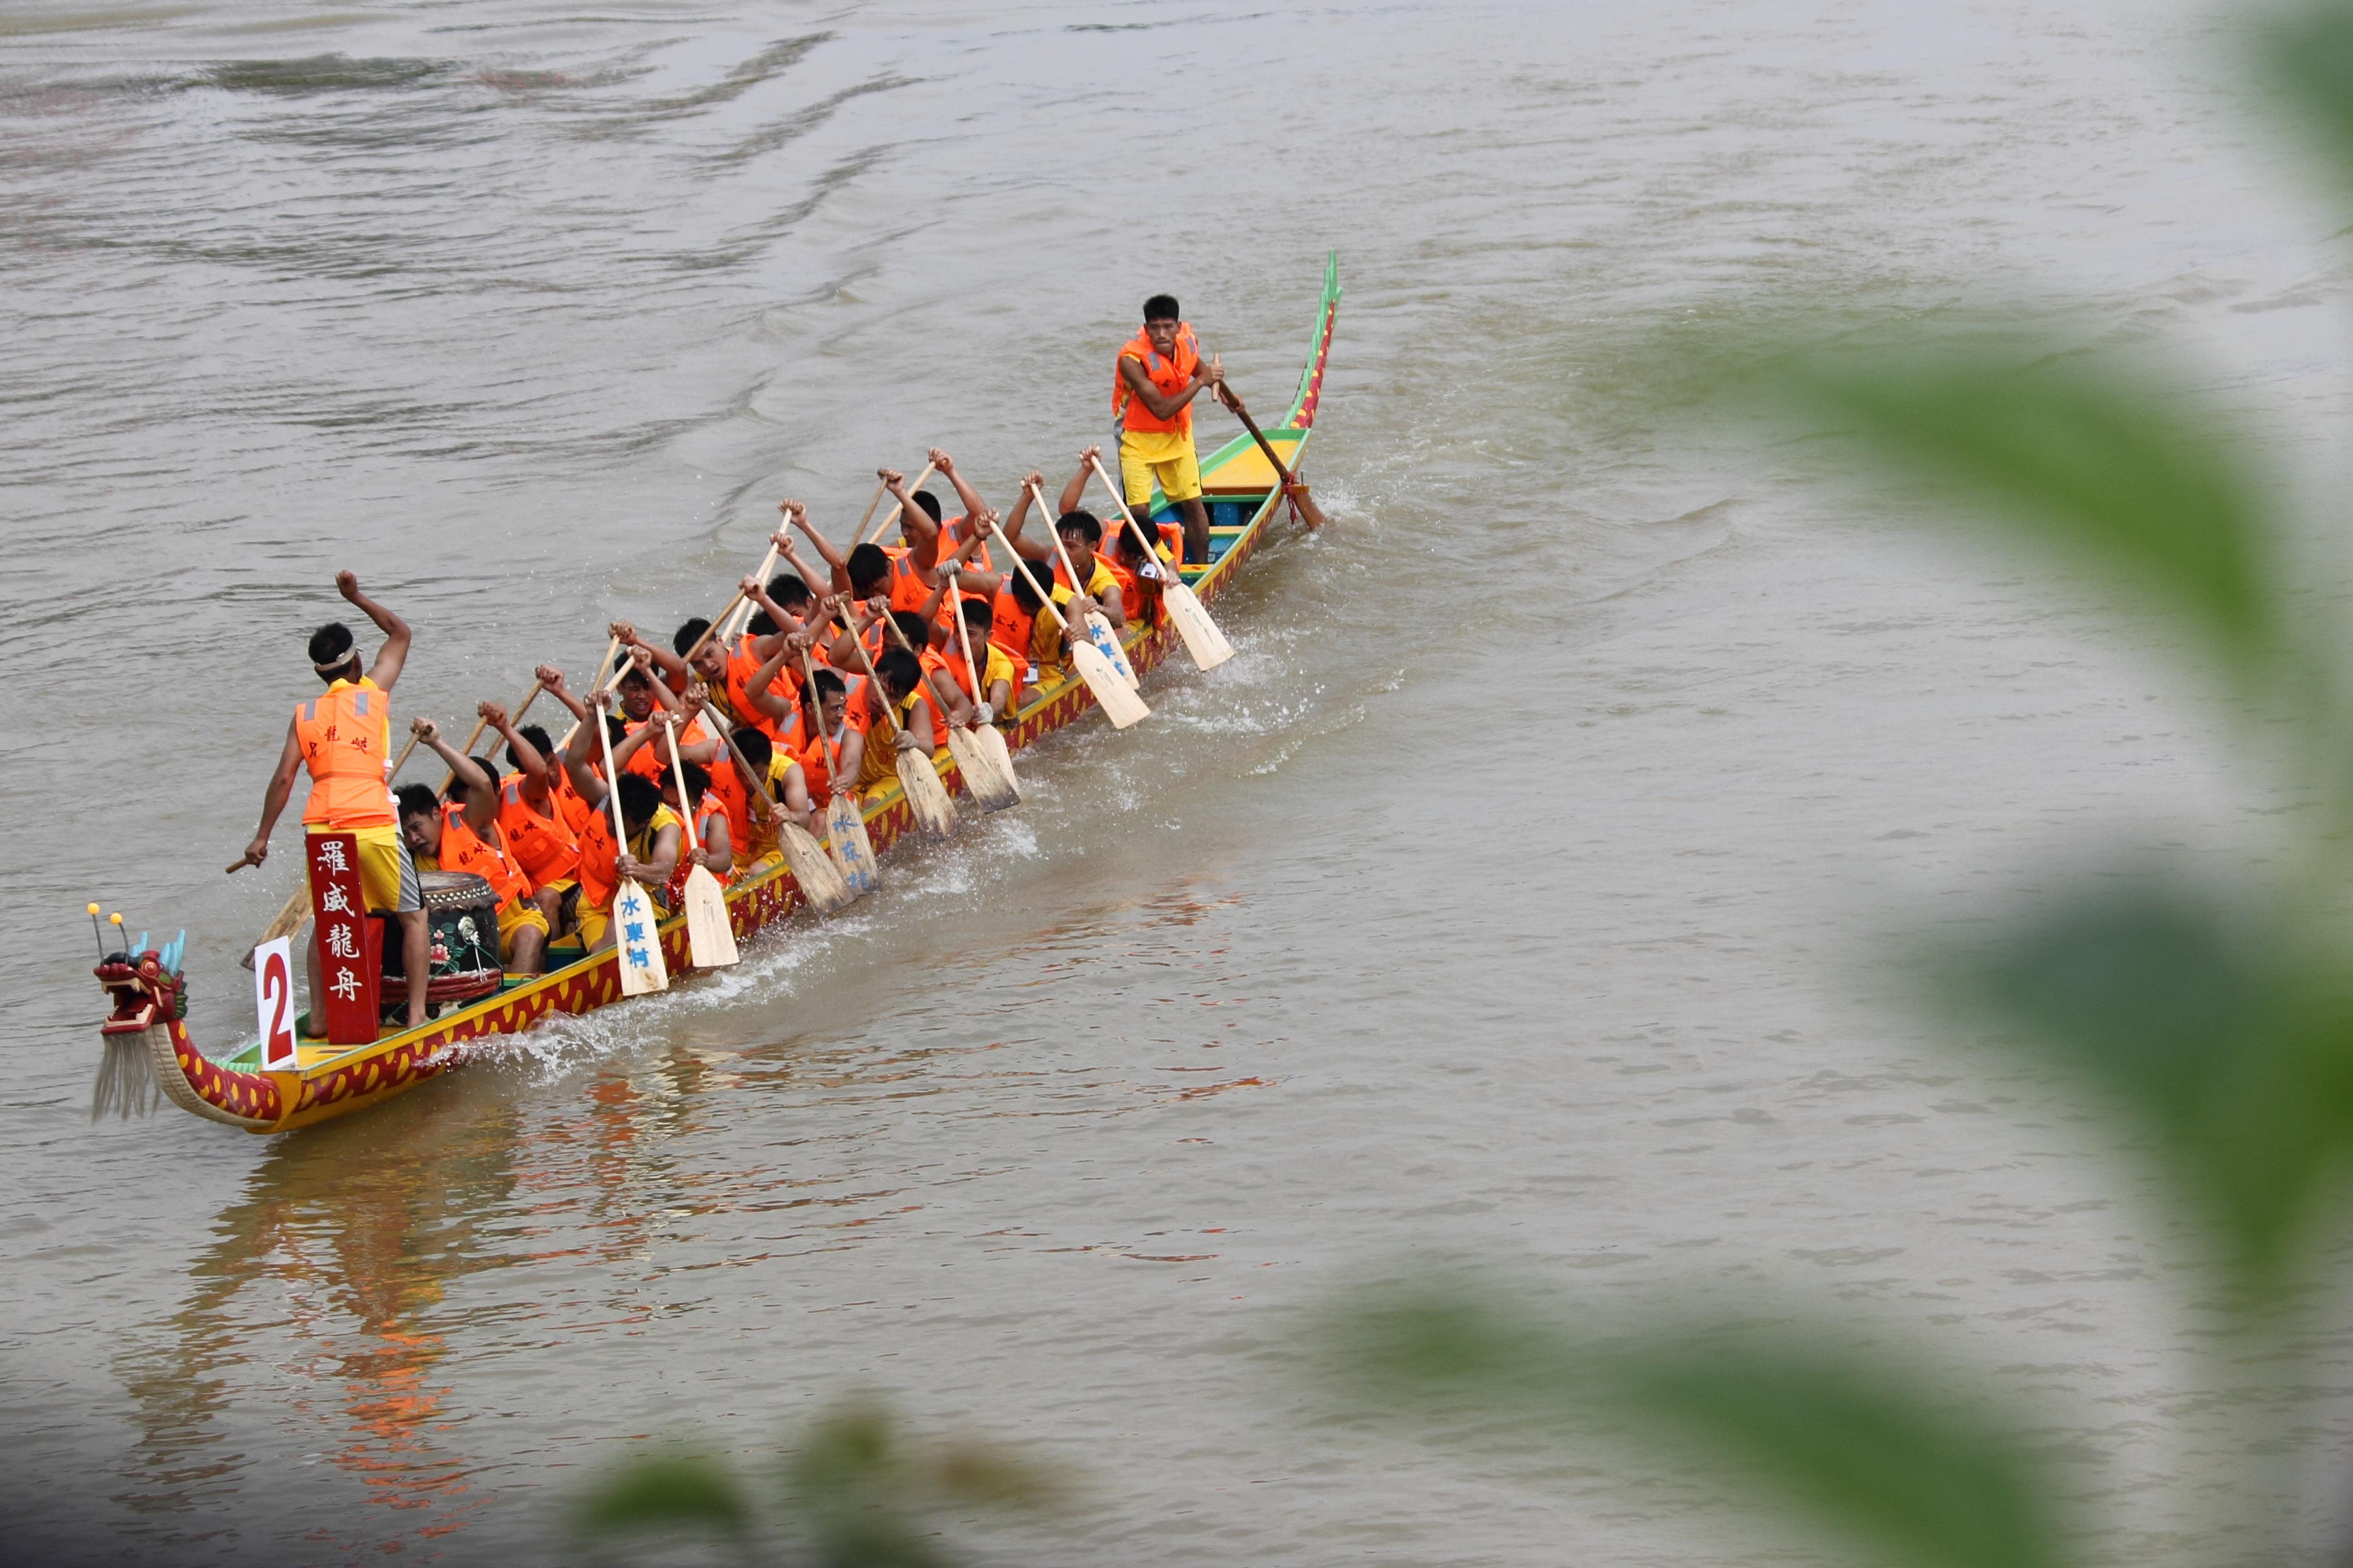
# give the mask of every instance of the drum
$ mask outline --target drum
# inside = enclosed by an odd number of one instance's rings
[[[427,995],[429,1003],[464,1001],[495,993],[502,982],[497,915],[499,900],[488,880],[471,873],[420,870],[417,874],[427,922],[430,962]],[[379,914],[384,921],[382,1003],[405,1005],[408,995],[403,948],[396,920]]]

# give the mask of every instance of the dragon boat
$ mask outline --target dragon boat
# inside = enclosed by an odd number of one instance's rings
[[[183,937],[158,948],[141,940],[104,958],[93,972],[113,1005],[100,1037],[151,1075],[164,1100],[198,1117],[261,1134],[289,1131],[367,1108],[481,1055],[480,1041],[528,1029],[553,1014],[581,1015],[621,999],[618,957],[613,951],[568,957],[554,947],[546,973],[506,977],[497,992],[364,1045],[345,1047],[302,1039],[292,1068],[264,1069],[258,1038],[219,1058],[205,1055],[187,1030]],[[1182,568],[1184,579],[1206,603],[1231,583],[1284,509],[1281,476],[1247,432],[1200,460],[1204,499],[1212,523],[1210,562]],[[1335,254],[1328,258],[1307,360],[1287,415],[1261,430],[1265,440],[1293,473],[1313,430],[1340,298]],[[732,927],[739,942],[786,918],[804,902],[788,868],[775,858],[751,866],[725,894]],[[1028,703],[999,723],[1015,751],[1082,718],[1095,702],[1084,681],[1067,671],[1040,671],[1043,682]],[[895,783],[864,809],[867,829],[878,855],[884,855],[914,826],[909,802]],[[1129,627],[1124,647],[1139,676],[1163,662],[1180,639],[1165,612],[1156,626]],[[665,962],[674,975],[691,973],[686,916],[681,912],[658,928]],[[1156,522],[1176,515],[1156,489],[1146,513]],[[941,775],[952,793],[967,793],[951,761],[942,761]]]

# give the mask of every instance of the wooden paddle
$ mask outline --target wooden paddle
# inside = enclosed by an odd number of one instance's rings
[[[1050,589],[1042,585],[994,521],[989,531],[1006,549],[1015,567],[1039,595],[1042,608],[1062,630],[1069,644],[1073,666],[1116,729],[1125,729],[1150,714],[1150,710],[1119,676],[1118,671],[1084,634],[1073,632],[1052,601]]]
[[[620,874],[617,862],[628,845],[612,754],[609,729],[593,701],[589,706],[603,751],[607,799],[616,842],[616,886],[611,918],[622,995],[628,996],[667,990],[670,982],[652,901],[640,884]],[[629,940],[629,925],[638,927],[638,938]]]
[[[1084,634],[1113,666],[1131,690],[1140,688],[1140,679],[1125,655],[1119,637],[1105,616],[1091,610],[1085,616]],[[1074,566],[1062,542],[1059,526],[1050,525],[1049,531],[1065,574],[1070,578],[1074,593],[1082,591]],[[1031,486],[1042,513],[1043,497]]]
[[[698,968],[725,967],[740,962],[722,885],[704,865],[692,864],[684,880],[683,894],[691,963]],[[696,811],[689,794],[677,742],[675,720],[665,710],[662,720],[666,742],[670,752],[674,781],[684,816],[684,829],[689,853],[699,851],[700,844],[695,822]]]
[[[816,704],[817,711],[806,715],[825,757],[831,797],[827,813],[828,843],[852,900],[881,887],[879,864],[864,825],[854,784],[846,784],[841,775],[839,756],[826,730],[821,700],[817,691],[812,663],[805,648],[802,653],[807,697]]]
[[[1325,519],[1308,493],[1307,486],[1293,475],[1250,416],[1239,396],[1222,384],[1218,391],[1220,400],[1243,424],[1274,469],[1283,491],[1293,509],[1310,529],[1321,529]]]
[[[887,490],[887,482],[878,478],[878,483],[873,496],[849,536],[854,540],[860,538],[866,526]]]
[[[994,812],[1018,803],[1018,790],[1005,773],[1000,773],[975,735],[964,729],[950,724],[947,731],[949,752],[959,773],[964,778],[967,789],[987,811]],[[921,657],[892,616],[885,616],[886,623],[902,648],[917,658],[920,668]],[[926,697],[936,703],[937,694],[927,689]]]
[[[1129,529],[1145,549],[1147,561],[1164,574],[1163,598],[1197,667],[1204,672],[1230,658],[1235,651],[1178,572],[1161,563],[1152,537],[1144,530],[1124,501],[1122,490],[1103,468],[1098,457],[1090,460],[1095,472],[1111,494]]]
[[[240,960],[241,966],[248,970],[253,968],[254,956],[259,946],[294,933],[310,916],[307,867],[303,874],[303,882],[291,893],[254,944]],[[232,872],[241,868],[245,861],[229,868]]]
[[[894,767],[917,825],[927,832],[944,837],[955,832],[959,819],[933,763],[929,747],[921,743],[925,737],[916,737],[917,745],[902,749],[896,747],[896,738],[902,731],[874,665],[846,609],[841,612],[843,623],[869,679],[870,744],[871,714],[879,710],[889,727],[894,752]]]
[[[861,543],[871,543],[881,537],[898,518],[902,507],[896,501],[871,533],[860,538],[853,532],[852,537]],[[934,471],[935,466],[928,461],[912,484],[905,486],[910,494],[922,488]]]
[[[1019,803],[1019,781],[1015,773],[1007,742],[993,721],[976,724],[969,733],[975,747],[1001,776],[1010,797],[1004,803],[1008,805]],[[951,584],[950,595],[959,644],[976,704],[985,704],[988,698],[971,650],[968,627],[964,617],[965,597],[961,589]],[[952,746],[955,735],[966,732],[951,731]]]
[[[829,914],[845,906],[854,897],[839,868],[807,831],[784,813],[742,751],[732,732],[723,725],[719,731],[733,759],[778,829],[779,844],[805,902],[818,914]]]
[[[591,694],[603,689],[606,683],[607,672],[620,647],[619,637],[616,637],[609,641],[607,649],[597,668],[596,674],[589,689]],[[564,736],[556,742],[556,749],[560,752],[568,746],[578,727],[579,720],[566,730]]]

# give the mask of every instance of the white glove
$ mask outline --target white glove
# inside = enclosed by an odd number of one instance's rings
[[[996,715],[990,704],[985,701],[976,705],[976,722],[980,725],[993,724]]]

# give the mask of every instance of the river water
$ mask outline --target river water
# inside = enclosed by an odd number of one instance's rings
[[[2217,1458],[2242,1441],[2200,1393],[2181,1242],[2111,1148],[2033,1072],[1971,1061],[1877,992],[1863,961],[1889,926],[1959,923],[2103,847],[2179,845],[2221,865],[2263,841],[2268,776],[2165,663],[2165,634],[2094,616],[2042,569],[1927,540],[1802,457],[1667,420],[1643,347],[1663,325],[1801,290],[1894,320],[1978,298],[2084,299],[2094,336],[2185,342],[2292,476],[2319,475],[2346,412],[2341,249],[2235,86],[2233,37],[2207,13],[2139,4],[1501,5],[780,5],[15,0],[0,16],[0,432],[8,971],[1,1353],[9,1441],[2,1532],[23,1561],[565,1561],[562,1517],[598,1466],[665,1434],[762,1463],[780,1436],[863,1390],[926,1431],[1003,1437],[1077,1478],[1081,1508],[1057,1525],[955,1533],[992,1562],[1394,1563],[1814,1562],[1809,1541],[1711,1508],[1711,1488],[1492,1434],[1453,1443],[1359,1419],[1300,1370],[1307,1325],[1350,1289],[1462,1258],[1504,1266],[1567,1310],[1817,1299],[1921,1339],[2047,1411],[2055,1472],[2115,1563],[2211,1561],[2225,1549]],[[201,1037],[251,1026],[237,953],[290,887],[287,860],[228,879],[342,566],[418,627],[397,710],[455,719],[544,659],[584,669],[617,614],[661,629],[723,597],[788,493],[839,532],[886,464],[945,445],[996,500],[1033,464],[1057,479],[1105,423],[1107,364],[1145,293],[1170,289],[1261,411],[1296,377],[1327,247],[1348,288],[1309,468],[1335,527],[1279,536],[1218,608],[1241,655],[1207,678],[1175,659],[1131,733],[1088,722],[1024,757],[1024,806],[892,862],[889,890],[833,924],[772,932],[728,975],[556,1026],[358,1119],[266,1141],[183,1117],[87,1124],[98,1013],[83,903],[189,940]]]

